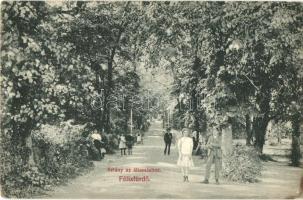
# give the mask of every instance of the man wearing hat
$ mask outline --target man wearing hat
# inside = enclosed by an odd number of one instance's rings
[[[170,148],[172,140],[172,136],[173,138],[171,131],[170,133],[171,129],[170,127],[167,127],[166,131],[164,135],[164,137],[165,147],[164,154],[165,156],[167,151],[168,155],[170,155]]]
[[[219,184],[219,175],[221,167],[222,152],[221,149],[221,139],[220,132],[221,130],[219,126],[214,124],[214,129],[208,140],[206,147],[208,150],[208,157],[206,167],[206,172],[205,179],[203,182],[203,183],[208,184],[209,182],[210,173],[212,164],[214,161],[215,165],[215,174],[216,184]]]

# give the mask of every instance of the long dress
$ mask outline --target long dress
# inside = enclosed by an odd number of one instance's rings
[[[194,167],[193,159],[192,158],[193,142],[192,138],[188,137],[183,137],[179,139],[178,143],[179,157],[177,163],[178,166],[183,167]]]
[[[142,137],[140,133],[138,133],[137,136],[137,143],[141,143],[142,139]]]
[[[126,141],[125,136],[121,135],[123,136],[120,136],[119,149],[125,149],[126,147]]]

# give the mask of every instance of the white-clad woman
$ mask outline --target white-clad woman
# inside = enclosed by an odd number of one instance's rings
[[[178,141],[178,145],[179,157],[177,163],[177,165],[181,167],[182,172],[184,180],[184,182],[188,182],[189,181],[188,178],[189,169],[194,166],[193,159],[192,160],[193,143],[193,139],[190,137],[189,136],[191,131],[187,128],[184,128],[182,131],[183,135]]]
[[[120,142],[119,140],[119,148],[121,152],[121,156],[124,155],[126,155],[126,139],[124,135],[125,134],[121,134],[119,138]]]
[[[137,144],[141,144],[142,142],[142,136],[140,132],[138,132],[137,135]]]

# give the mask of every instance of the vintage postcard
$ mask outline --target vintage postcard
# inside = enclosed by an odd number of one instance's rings
[[[233,1],[1,1],[1,126],[0,148],[1,182],[1,197],[7,198],[72,199],[289,199],[302,198],[303,186],[302,156],[303,112],[303,2]]]

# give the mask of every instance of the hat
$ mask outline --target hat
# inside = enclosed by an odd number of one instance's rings
[[[183,128],[182,131],[182,135],[184,131],[187,131],[189,136],[191,133],[191,129],[189,128]]]

